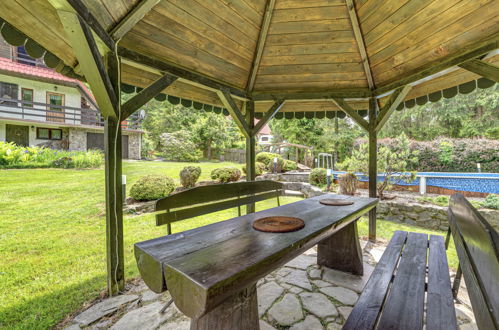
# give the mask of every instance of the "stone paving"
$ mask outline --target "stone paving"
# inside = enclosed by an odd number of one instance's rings
[[[382,244],[373,245],[361,240],[364,253],[364,276],[356,276],[322,267],[316,266],[316,248],[311,249],[288,263],[283,267],[268,275],[257,284],[257,295],[261,330],[283,329],[298,330],[327,330],[340,329],[351,311],[374,268],[386,247]],[[163,314],[159,312],[170,298],[169,293],[157,294],[149,290],[141,280],[127,285],[127,292],[123,295],[106,299],[86,309],[74,317],[66,328],[71,330],[83,328],[92,329],[131,329],[189,330],[190,320],[178,310],[174,304],[170,305]],[[466,304],[456,303],[456,312],[460,329],[477,329],[472,312]],[[464,287],[460,291],[460,299],[469,305]]]

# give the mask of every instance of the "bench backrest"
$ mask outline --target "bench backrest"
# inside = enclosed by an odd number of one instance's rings
[[[499,329],[499,237],[496,231],[466,199],[460,194],[456,194],[451,197],[448,211],[450,228],[452,233],[459,259],[461,269],[464,276],[477,324],[480,329]]]
[[[155,211],[167,211],[156,215],[156,223],[158,226],[168,224],[170,233],[170,224],[174,222],[235,207],[238,207],[239,215],[241,215],[241,206],[276,197],[279,205],[279,198],[284,192],[283,184],[275,181],[265,180],[259,181],[242,182],[219,184],[195,187],[160,199],[156,202]]]

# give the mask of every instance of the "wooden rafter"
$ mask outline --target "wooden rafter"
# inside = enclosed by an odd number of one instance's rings
[[[178,67],[160,60],[155,59],[148,56],[122,47],[118,47],[118,53],[123,59],[148,67],[164,72],[169,73],[184,80],[193,82],[207,89],[217,92],[222,89],[226,90],[234,97],[242,99],[247,99],[247,93],[242,90],[222,83],[210,78]]]
[[[499,32],[498,32],[475,44],[467,47],[456,53],[452,56],[448,56],[436,62],[430,63],[416,70],[412,74],[409,73],[402,78],[375,89],[375,95],[381,95],[408,84],[411,84],[419,80],[460,64],[488,53],[497,49],[499,49]]]
[[[347,5],[351,23],[360,54],[361,56],[362,62],[368,83],[369,88],[374,91],[375,86],[370,66],[365,44],[358,19],[357,14],[355,9],[354,0],[346,0]]]
[[[253,62],[252,67],[248,81],[247,88],[248,92],[252,91],[254,86],[261,59],[267,36],[275,4],[275,0],[268,0],[264,16],[263,17],[259,37],[256,48]]]
[[[402,101],[404,100],[406,96],[412,88],[411,84],[400,88],[395,91],[390,97],[390,98],[380,111],[377,117],[377,122],[375,128],[375,132],[379,132],[386,122],[387,122],[391,115]]]
[[[152,10],[152,8],[158,4],[160,0],[142,0],[131,10],[127,13],[123,19],[111,30],[110,35],[116,40],[121,38],[133,28],[146,14]]]
[[[367,88],[355,88],[347,89],[343,89],[320,91],[289,92],[281,91],[257,92],[250,93],[252,100],[257,101],[270,101],[278,99],[293,100],[322,100],[332,98],[368,98],[373,95],[371,91]]]
[[[251,130],[242,113],[229,92],[229,91],[225,90],[221,90],[217,92],[220,99],[229,112],[236,123],[246,138],[251,138]]]
[[[259,133],[264,126],[266,124],[273,118],[282,107],[284,105],[285,101],[281,100],[279,100],[275,102],[265,114],[262,119],[260,119],[253,129],[252,135],[255,135]]]
[[[474,73],[491,80],[499,84],[499,66],[489,63],[483,61],[478,59],[474,59],[460,64],[459,66],[464,69]]]
[[[121,118],[125,119],[149,101],[160,93],[178,79],[178,78],[169,74],[166,74],[141,91],[126,102],[122,106],[122,113]]]
[[[365,119],[360,116],[356,110],[355,110],[342,99],[338,98],[332,98],[331,100],[342,110],[346,113],[358,124],[367,131],[369,131],[369,124]]]
[[[83,73],[93,92],[102,114],[106,117],[117,117],[116,109],[119,109],[119,101],[113,87],[105,68],[102,57],[98,50],[97,45],[92,32],[85,21],[75,12],[59,10],[57,12],[72,47],[76,55]]]

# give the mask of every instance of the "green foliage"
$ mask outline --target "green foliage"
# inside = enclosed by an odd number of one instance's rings
[[[256,176],[258,176],[262,175],[265,171],[266,167],[264,163],[260,162],[256,162],[255,165],[255,171]],[[242,168],[242,170],[245,175],[247,174],[246,169],[246,165],[243,165]]]
[[[201,152],[195,148],[195,144],[191,141],[189,133],[186,131],[181,130],[173,133],[165,133],[161,134],[161,154],[166,160],[181,161],[194,162],[198,161],[201,157]]]
[[[353,173],[348,172],[343,174],[339,175],[338,179],[339,185],[339,194],[350,195],[354,196],[357,188],[357,183],[358,179],[356,175]]]
[[[446,140],[442,140],[439,145],[439,158],[442,163],[446,166],[450,165],[452,163],[453,157],[453,146],[451,142]]]
[[[283,172],[295,170],[299,167],[297,167],[297,163],[295,161],[284,159]]]
[[[173,180],[167,176],[163,175],[147,175],[142,177],[133,184],[130,191],[130,196],[136,200],[143,201],[155,200],[164,197],[168,196],[175,188],[175,184]]]
[[[485,199],[482,205],[483,207],[493,209],[499,210],[499,195],[497,194],[489,194]]]
[[[377,192],[379,197],[383,199],[383,191],[392,185],[402,181],[407,182],[414,180],[416,173],[409,173],[409,168],[418,162],[417,152],[410,149],[409,144],[409,140],[403,132],[397,139],[392,139],[390,144],[378,146],[377,168],[379,173],[384,173],[385,175],[383,180],[377,183]],[[352,156],[343,163],[337,165],[350,172],[359,172],[368,175],[368,143],[366,142],[357,147],[352,150]]]
[[[18,146],[14,143],[0,142],[0,168],[77,168],[81,169],[86,168],[93,168],[101,166],[104,161],[103,153],[99,150],[81,151],[67,151],[57,150],[41,147],[26,147]]]
[[[155,146],[153,141],[149,138],[149,134],[147,132],[144,134],[142,134],[141,141],[141,158],[144,159],[148,159],[152,157],[154,152]]]
[[[282,157],[281,155],[275,153],[265,152],[261,152],[256,155],[256,161],[259,162],[263,163],[265,165],[265,169],[269,172],[273,172],[274,170],[274,158],[277,158],[277,165],[276,172],[281,173],[284,169],[285,165],[285,161]]]
[[[241,172],[239,169],[232,167],[223,167],[215,169],[211,172],[211,178],[220,182],[221,183],[234,182],[239,180],[241,176]]]
[[[197,166],[186,166],[181,170],[179,174],[181,185],[185,188],[190,188],[194,187],[201,174],[201,167]]]
[[[313,168],[309,176],[309,183],[316,186],[322,186],[327,184],[327,170],[323,168]]]

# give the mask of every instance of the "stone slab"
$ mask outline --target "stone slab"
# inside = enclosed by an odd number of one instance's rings
[[[298,299],[295,295],[291,294],[286,294],[283,299],[273,305],[270,309],[268,313],[270,319],[276,321],[279,325],[284,326],[289,326],[303,318],[303,312],[300,303]]]
[[[309,315],[304,320],[293,325],[289,330],[323,330],[323,327],[320,321],[315,316]]]
[[[266,322],[262,320],[259,321],[260,330],[277,330],[272,326],[270,325]]]
[[[300,270],[294,270],[282,279],[284,282],[292,285],[300,287],[309,291],[311,291],[312,287],[308,279],[306,271]]]
[[[303,255],[300,255],[289,262],[285,265],[286,267],[295,268],[306,270],[309,266],[318,264],[317,263],[317,259],[315,257]]]
[[[299,295],[302,302],[304,308],[309,312],[321,318],[324,318],[330,316],[337,316],[338,312],[335,306],[324,294],[320,293],[312,292],[314,293],[306,292]]]
[[[356,292],[361,293],[364,287],[372,273],[374,269],[374,267],[364,262],[364,275],[360,276],[354,275],[336,270],[331,269],[324,267],[323,280],[331,283],[337,286],[341,286],[347,288]]]
[[[341,306],[337,308],[340,314],[343,318],[345,320],[347,319],[353,309],[352,307],[346,306]]]
[[[258,304],[259,316],[261,316],[269,309],[276,299],[280,297],[285,290],[275,282],[269,282],[264,284],[257,289],[257,296]]]
[[[107,315],[114,313],[118,308],[124,304],[137,300],[140,297],[136,295],[120,295],[105,300],[91,307],[78,315],[74,318],[74,322],[83,325],[88,325],[94,322]]]
[[[353,305],[357,302],[358,297],[357,293],[349,289],[342,287],[324,287],[326,288],[321,288],[320,291],[336,300],[341,303],[345,305]]]
[[[158,327],[163,323],[167,321],[174,313],[174,309],[170,308],[164,313],[158,313],[164,305],[160,302],[155,302],[148,305],[139,308],[134,310],[127,313],[116,323],[111,327],[111,330],[124,330],[147,329],[154,329]]]

